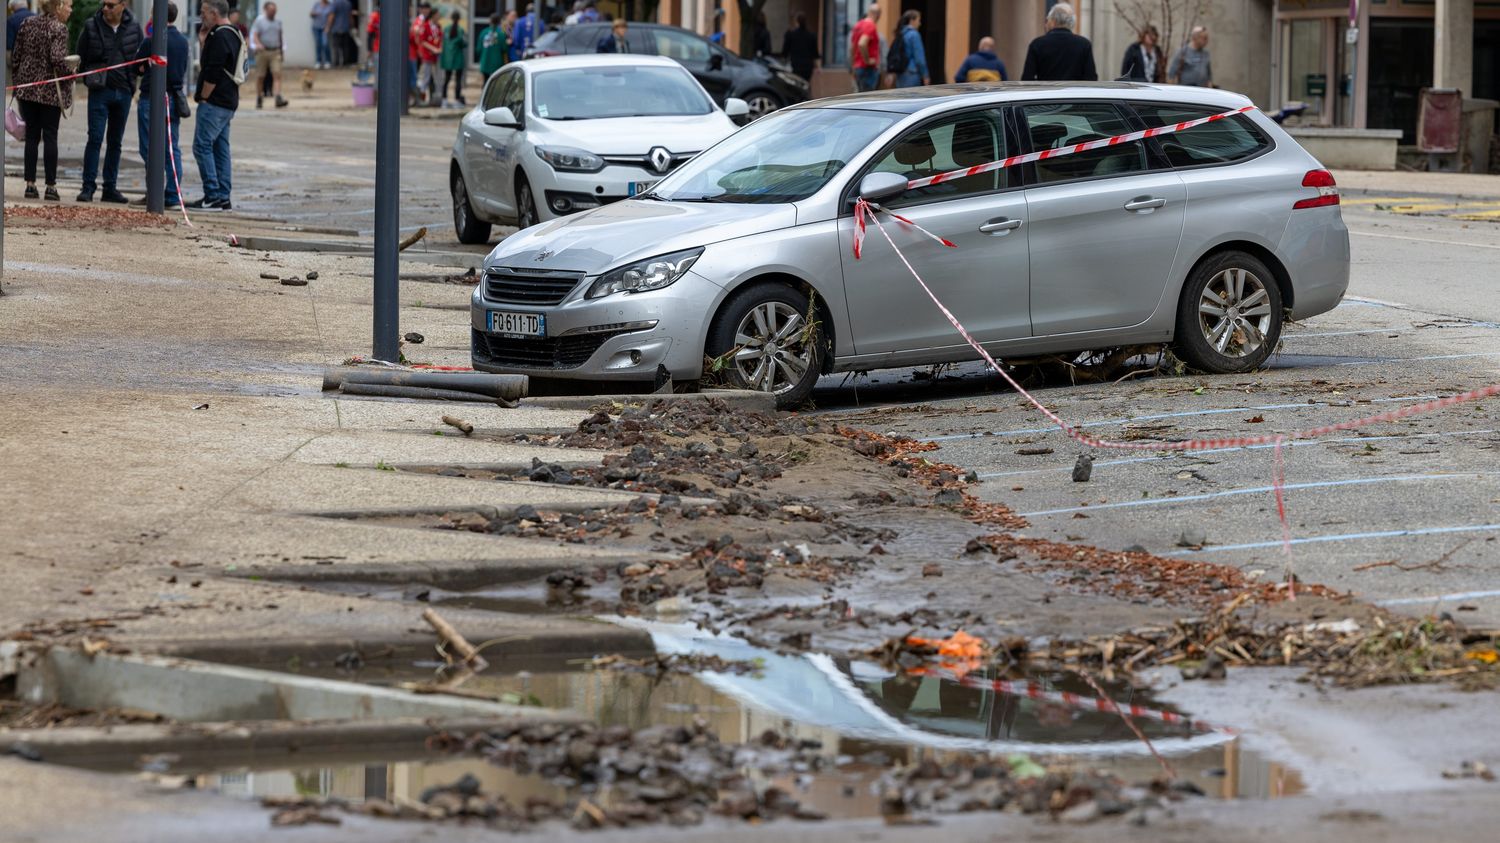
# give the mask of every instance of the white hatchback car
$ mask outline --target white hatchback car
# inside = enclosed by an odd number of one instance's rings
[[[594,55],[544,58],[511,63],[487,80],[479,105],[463,118],[453,149],[449,175],[457,236],[462,243],[485,244],[495,223],[514,224],[520,228],[644,193],[668,172],[737,130],[732,118],[749,114],[746,103],[731,98],[721,110],[688,71],[669,58],[631,55]]]

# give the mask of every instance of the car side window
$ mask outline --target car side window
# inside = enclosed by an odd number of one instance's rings
[[[502,95],[501,105],[509,107],[518,120],[524,120],[526,96],[525,97],[526,82],[525,75],[519,72],[513,74],[513,83],[506,86],[505,90]]]
[[[513,72],[496,74],[487,84],[481,99],[482,109],[487,110],[505,105],[503,99],[506,88],[517,74]]]
[[[872,172],[889,172],[916,179],[1000,160],[1008,156],[1000,109],[960,113],[910,131],[873,167]],[[913,190],[886,204],[893,208],[993,192],[1010,186],[1008,171],[998,170],[957,179]]]
[[[592,52],[607,30],[602,25],[575,25],[563,30],[563,41],[570,52]]]
[[[710,57],[710,49],[707,43],[688,34],[671,30],[664,29],[655,31],[656,54],[688,64],[697,65],[707,65]]]
[[[1243,115],[1237,115],[1178,132],[1157,136],[1157,141],[1173,167],[1185,167],[1229,163],[1251,157],[1270,146],[1270,141]],[[1131,105],[1148,127],[1170,125],[1220,113],[1221,109],[1190,105],[1138,104]]]
[[[1048,150],[1125,134],[1133,130],[1122,112],[1110,103],[1049,103],[1023,106],[1022,113],[1032,152]],[[1144,141],[1133,141],[1112,146],[1036,162],[1037,181],[1042,184],[1088,178],[1105,178],[1146,171],[1152,168]]]

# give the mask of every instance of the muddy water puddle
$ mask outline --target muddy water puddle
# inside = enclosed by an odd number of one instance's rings
[[[816,775],[790,774],[776,783],[830,818],[877,816],[880,812],[878,779],[893,765],[945,759],[967,751],[1030,758],[1053,769],[1105,770],[1130,783],[1143,783],[1162,775],[1157,761],[1116,713],[1098,710],[1097,697],[1083,679],[1069,674],[1008,675],[970,674],[961,682],[935,675],[906,675],[867,662],[838,659],[819,654],[781,655],[729,638],[710,636],[679,625],[647,624],[658,654],[635,667],[608,669],[580,661],[539,664],[536,670],[481,673],[462,683],[461,690],[521,705],[573,709],[604,727],[690,726],[700,720],[725,743],[753,744],[769,730],[815,747],[826,763]],[[246,796],[288,796],[419,801],[423,791],[472,775],[486,793],[501,793],[516,804],[531,796],[561,803],[572,794],[565,785],[494,766],[481,758],[423,755],[417,757],[352,759],[348,763],[257,771],[222,771],[198,777],[198,786]],[[1243,747],[1237,736],[1191,718],[1120,682],[1103,687],[1120,704],[1137,706],[1135,722],[1183,779],[1213,798],[1275,798],[1303,790],[1297,773]],[[433,682],[441,666],[434,664],[366,668],[339,676],[380,685],[405,686]],[[676,659],[718,657],[738,668],[737,672],[676,672],[690,661],[662,671]]]

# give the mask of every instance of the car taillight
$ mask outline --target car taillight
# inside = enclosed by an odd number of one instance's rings
[[[1303,199],[1296,202],[1293,207],[1297,209],[1311,208],[1338,205],[1340,201],[1338,189],[1334,178],[1331,173],[1326,170],[1313,170],[1306,173],[1301,186],[1317,188],[1318,196],[1314,198]]]

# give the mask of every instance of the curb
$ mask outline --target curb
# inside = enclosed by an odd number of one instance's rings
[[[751,390],[707,390],[696,393],[672,394],[604,394],[573,396],[528,397],[522,401],[523,405],[554,409],[571,409],[588,410],[600,404],[617,403],[628,406],[634,405],[643,406],[656,401],[671,403],[687,403],[700,402],[716,398],[737,409],[770,414],[777,413],[775,395]]]

